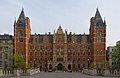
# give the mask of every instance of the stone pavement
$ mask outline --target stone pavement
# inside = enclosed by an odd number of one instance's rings
[[[27,76],[13,77],[3,77],[6,78],[120,78],[120,77],[109,77],[95,76],[91,76],[78,72],[74,73],[76,72],[70,73],[72,72],[68,73],[70,72],[61,72],[57,73],[53,72],[49,72],[45,73],[47,72],[43,73],[45,72],[41,72],[39,73],[31,76]]]

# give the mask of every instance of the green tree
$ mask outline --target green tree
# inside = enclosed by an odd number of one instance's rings
[[[22,55],[14,54],[13,56],[14,62],[15,60],[13,67],[14,68],[21,68],[22,69],[26,68],[26,66],[25,57]]]
[[[118,44],[114,47],[116,48],[111,52],[110,56],[111,54],[111,59],[115,61],[117,65],[117,68],[120,68],[120,44]]]

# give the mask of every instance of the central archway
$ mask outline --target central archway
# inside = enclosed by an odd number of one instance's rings
[[[71,70],[71,65],[69,63],[68,68],[68,70]]]
[[[52,65],[50,63],[49,68],[49,70],[52,70]]]
[[[60,62],[57,67],[57,70],[62,71],[63,70],[63,66]]]

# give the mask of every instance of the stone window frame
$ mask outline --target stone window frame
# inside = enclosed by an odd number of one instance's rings
[[[23,36],[23,31],[21,30],[18,32],[18,36],[21,37]]]
[[[99,51],[97,49],[96,54],[97,55],[99,55]]]
[[[23,38],[19,38],[19,42],[23,42],[24,41]]]
[[[86,60],[84,56],[83,58],[83,62],[87,61]]]
[[[0,59],[2,59],[2,54],[0,54]]]
[[[49,55],[48,54],[46,50],[45,52],[45,56]]]
[[[100,43],[102,42],[102,33],[103,32],[99,31],[97,33],[97,42]]]
[[[91,54],[90,50],[89,52],[88,50],[88,56],[92,55]]]
[[[49,61],[48,60],[48,58],[45,58],[45,62]]]
[[[73,61],[74,63],[76,60],[74,56]]]
[[[66,53],[69,55],[71,55],[71,53],[69,52]]]
[[[50,52],[50,56],[53,56],[53,52]]]
[[[78,62],[80,62],[80,60],[82,59],[78,58]]]
[[[78,50],[78,56],[82,55],[81,54]]]
[[[42,56],[42,52],[40,50],[39,54],[40,52],[40,56]]]
[[[50,56],[50,62],[54,61],[53,60],[52,56],[51,58]]]
[[[85,66],[87,65],[83,64],[83,68],[85,68]]]
[[[76,68],[76,64],[73,64],[73,69]]]
[[[34,51],[34,56],[37,56],[38,52],[37,54],[37,51]]]
[[[73,56],[77,55],[76,54],[75,50],[74,52],[73,50]]]
[[[81,66],[82,65],[78,64],[78,68],[81,68]]]
[[[103,53],[102,49],[101,51],[100,49],[100,55],[104,54]]]
[[[83,51],[83,55],[86,55],[86,53],[87,52]]]
[[[66,60],[69,62],[72,60],[69,58]]]

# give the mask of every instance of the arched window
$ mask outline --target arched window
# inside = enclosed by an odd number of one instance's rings
[[[71,65],[69,63],[68,68],[68,70],[71,70]]]
[[[23,32],[21,31],[19,31],[18,35],[19,37],[23,36]]]
[[[99,53],[97,49],[96,54],[97,56]]]
[[[52,65],[50,63],[49,68],[50,69],[52,69]]]
[[[23,38],[19,38],[19,42],[23,42]]]
[[[76,43],[76,38],[74,36],[72,39],[73,44],[74,43]]]
[[[22,21],[19,21],[18,25],[20,26],[24,26],[23,25]]]
[[[102,49],[100,52],[101,56],[103,52],[102,53]]]

